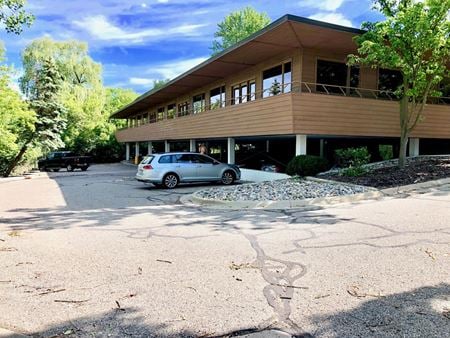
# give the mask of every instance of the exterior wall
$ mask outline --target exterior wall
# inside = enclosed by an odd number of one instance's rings
[[[286,61],[292,60],[292,82],[305,82],[316,83],[316,65],[318,59],[346,62],[347,55],[325,52],[313,49],[300,49],[296,48],[267,60],[244,71],[223,79],[212,82],[207,86],[193,90],[188,94],[149,108],[144,112],[156,112],[158,108],[165,107],[166,113],[168,104],[192,103],[192,96],[204,93],[207,106],[209,102],[209,90],[225,85],[227,105],[225,108],[204,111],[198,114],[179,117],[154,123],[149,123],[136,127],[120,130],[116,135],[119,142],[173,140],[203,138],[299,134],[312,135],[393,137],[399,137],[398,102],[365,98],[337,96],[302,92],[294,92],[264,99],[259,98],[255,101],[237,105],[230,105],[231,86],[249,80],[255,79],[257,93],[262,91],[262,71]],[[450,105],[427,105],[425,111],[425,120],[419,123],[412,137],[427,138],[450,138]],[[363,67],[360,71],[359,88],[377,89],[377,70]]]
[[[399,137],[400,133],[399,122],[399,102],[380,100],[307,93],[298,94],[293,92],[292,97],[294,133],[303,134],[345,136],[367,136],[390,137]],[[412,136],[422,138],[450,138],[450,105],[427,105],[424,112],[425,120],[419,123]]]
[[[215,110],[207,111],[194,115],[185,116],[174,119],[144,125],[139,127],[120,130],[115,134],[119,142],[125,142],[151,140],[153,141],[162,140],[167,140],[205,138],[263,135],[293,134],[292,98],[291,94],[283,94],[277,96]]]

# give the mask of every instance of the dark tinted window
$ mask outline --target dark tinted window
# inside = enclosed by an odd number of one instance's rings
[[[317,60],[317,83],[320,84],[337,86],[341,86],[345,87],[347,80],[347,67],[345,63],[335,62],[331,61]],[[327,91],[335,93],[342,93],[342,91],[337,87],[326,86],[326,90],[323,86],[317,86],[317,91],[323,91]]]
[[[145,157],[144,158],[141,162],[141,164],[150,164],[154,158],[154,156],[150,155]],[[161,163],[161,160],[158,162]]]
[[[161,157],[158,162],[159,163],[165,164],[169,163],[173,163],[173,160],[172,155],[168,155],[164,156],[161,156]]]
[[[175,155],[176,159],[176,163],[193,163],[193,155],[191,154],[178,154],[180,155]]]
[[[402,75],[399,71],[386,69],[379,69],[379,74],[378,89],[384,91],[396,91],[400,85],[401,85],[403,80]]]
[[[197,163],[201,163],[210,164],[214,163],[214,160],[211,158],[205,156],[199,155],[192,155],[194,156]]]

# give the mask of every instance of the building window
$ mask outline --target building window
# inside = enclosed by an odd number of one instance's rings
[[[210,109],[214,109],[221,108],[225,107],[225,86],[221,86],[210,91]]]
[[[137,126],[140,126],[141,124],[141,116],[140,114],[137,118]]]
[[[263,71],[263,97],[267,97],[289,92],[291,91],[291,83],[292,79],[291,68],[291,62],[288,62]]]
[[[173,119],[175,117],[176,109],[176,104],[171,104],[167,106],[167,118],[169,119]]]
[[[256,99],[256,85],[254,80],[249,80],[251,81],[244,82],[238,85],[233,86],[232,89],[232,104],[237,104],[244,103],[250,101],[252,101]]]
[[[403,80],[402,74],[398,71],[396,70],[384,69],[379,69],[378,88],[381,91],[389,91],[393,92],[397,90],[400,85],[401,87]]]
[[[205,94],[200,94],[193,97],[193,113],[196,114],[205,111]]]
[[[164,107],[160,107],[162,108],[158,108],[157,113],[157,121],[160,121],[164,119],[165,109]]]
[[[189,115],[189,103],[187,102],[185,102],[178,105],[178,116],[184,116]]]
[[[325,92],[338,93],[342,94],[342,90],[338,87],[332,87],[335,86],[339,86],[343,87],[347,86],[347,73],[348,69],[345,63],[329,61],[321,60],[317,60],[317,82],[318,84],[316,90],[321,92]],[[329,85],[327,86],[321,86],[323,85]]]
[[[149,113],[149,123],[155,123],[157,119],[155,118],[157,117],[156,112],[151,112],[153,113]]]

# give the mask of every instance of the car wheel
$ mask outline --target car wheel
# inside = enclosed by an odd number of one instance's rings
[[[74,171],[74,167],[70,164],[69,163],[66,167],[67,171],[69,172],[73,172]]]
[[[168,189],[172,189],[176,187],[178,185],[179,181],[178,175],[170,173],[166,175],[165,174],[163,181],[163,186]]]
[[[227,185],[228,185],[232,184],[235,180],[235,176],[233,172],[228,170],[229,171],[225,171],[222,175],[222,179],[221,180],[222,184]]]
[[[83,171],[85,171],[89,168],[87,167],[81,167],[82,172]]]

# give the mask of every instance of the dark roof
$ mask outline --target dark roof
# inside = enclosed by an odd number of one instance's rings
[[[160,88],[150,90],[140,96],[132,102],[112,114],[110,118],[124,118],[141,110],[150,105],[160,103],[163,101],[170,100],[170,96],[178,96],[182,94],[183,90],[174,90],[170,91],[171,87],[185,87],[184,92],[190,91],[196,87],[200,87],[210,82],[221,79],[229,74],[217,75],[221,72],[212,72],[201,74],[197,74],[214,63],[227,63],[227,67],[231,73],[253,66],[254,62],[228,62],[222,60],[234,52],[243,55],[245,60],[245,53],[239,53],[241,48],[252,42],[258,42],[255,40],[267,35],[290,22],[300,24],[312,26],[328,30],[332,30],[353,35],[359,35],[365,32],[359,29],[329,23],[297,16],[293,15],[287,14],[273,22],[264,28],[256,32],[240,42],[223,51],[218,54],[213,56],[189,70],[173,79]],[[300,46],[299,40],[296,45],[290,44],[279,44],[278,38],[273,40],[275,41],[271,47],[272,53],[277,51],[281,52],[283,48],[275,49],[274,46],[287,48],[291,48]],[[297,41],[300,39],[294,28],[291,26]],[[253,54],[258,54],[258,51],[262,52],[264,50],[255,50],[252,48]],[[202,81],[195,79],[199,77],[208,78],[207,80]],[[189,78],[187,82],[182,84],[182,80]],[[349,46],[344,46],[348,50]],[[354,42],[351,41],[354,48]]]

